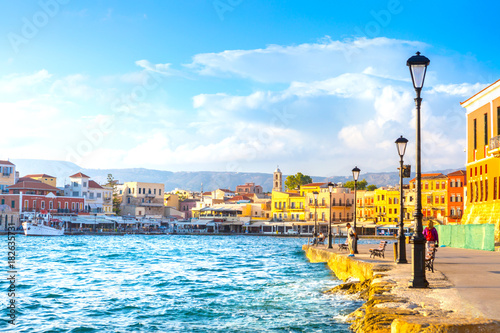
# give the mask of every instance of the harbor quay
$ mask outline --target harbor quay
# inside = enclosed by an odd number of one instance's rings
[[[325,245],[303,245],[303,249],[308,259],[313,263],[324,262],[345,283],[327,292],[341,292],[355,294],[366,301],[362,307],[349,315],[348,321],[352,324],[351,329],[357,332],[500,332],[500,253],[496,251],[485,251],[445,247],[438,247],[434,263],[434,272],[426,270],[426,277],[429,284],[429,288],[409,288],[408,283],[412,277],[411,246],[406,246],[408,264],[396,264],[392,242],[386,246],[384,257],[370,258],[370,249],[378,246],[373,244],[358,244],[359,254],[349,258],[347,253],[340,250],[337,243],[331,250]]]

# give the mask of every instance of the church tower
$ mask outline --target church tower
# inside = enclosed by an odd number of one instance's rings
[[[283,191],[283,187],[282,174],[278,166],[274,173],[273,174],[273,187],[272,191],[275,192],[281,192]]]

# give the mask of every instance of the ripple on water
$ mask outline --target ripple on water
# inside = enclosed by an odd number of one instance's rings
[[[339,283],[324,264],[311,264],[300,249],[305,239],[264,237],[180,236],[175,235],[162,237],[129,235],[125,237],[76,236],[53,238],[18,238],[22,281],[17,285],[22,303],[20,331],[89,332],[113,331],[118,332],[262,332],[266,331],[287,332],[349,332],[343,317],[358,307],[360,302],[336,295],[327,295],[322,292]]]

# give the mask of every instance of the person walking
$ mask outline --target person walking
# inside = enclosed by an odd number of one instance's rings
[[[429,250],[431,245],[436,244],[436,246],[439,242],[438,233],[436,229],[434,227],[434,221],[430,220],[427,227],[424,229],[423,234],[427,241],[426,245],[427,249],[428,252]]]
[[[352,228],[350,223],[347,223],[346,225],[347,229],[347,233],[348,245],[350,253],[348,256],[350,257],[354,257],[354,244],[356,237],[356,233],[354,229]]]

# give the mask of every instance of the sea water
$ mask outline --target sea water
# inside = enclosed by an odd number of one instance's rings
[[[349,325],[343,321],[345,317],[361,305],[360,301],[347,296],[323,293],[340,282],[324,263],[309,263],[301,247],[307,240],[300,238],[233,236],[198,236],[176,235],[149,236],[145,235],[102,236],[27,237],[18,235],[16,239],[16,325],[7,324],[8,313],[5,309],[9,301],[6,281],[0,296],[4,308],[0,330],[21,332],[348,332]],[[1,237],[6,249],[6,237]],[[2,274],[7,276],[7,267]]]

